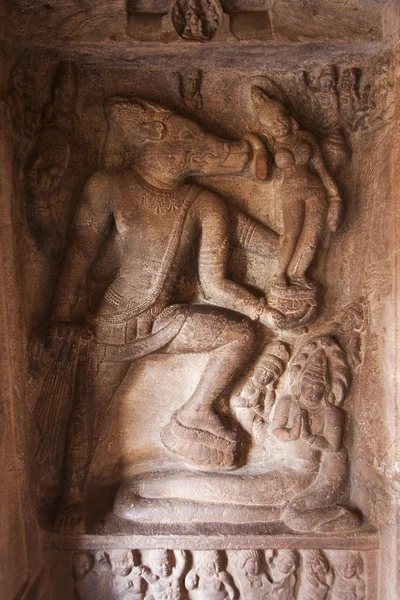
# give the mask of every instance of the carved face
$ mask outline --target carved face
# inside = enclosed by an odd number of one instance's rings
[[[244,169],[250,159],[250,145],[246,142],[230,142],[214,136],[192,121],[177,115],[171,115],[165,125],[166,129],[163,139],[155,142],[149,142],[143,150],[151,153],[153,163],[158,169],[184,175],[211,175],[239,173]]]
[[[312,565],[312,570],[317,577],[322,581],[326,578],[325,577],[329,570],[329,567],[325,560],[319,559],[317,559]]]
[[[219,561],[207,561],[209,562],[205,562],[202,566],[202,571],[205,577],[212,577],[216,574],[220,572],[220,566],[218,562]]]
[[[259,573],[259,564],[258,560],[254,557],[255,558],[249,558],[246,563],[245,566],[245,570],[247,574],[252,576],[260,574]]]
[[[117,574],[125,578],[131,572],[132,568],[132,563],[131,558],[128,553],[122,553],[120,554],[115,554],[110,556],[111,562],[112,570]]]
[[[91,565],[89,557],[83,553],[74,556],[72,566],[72,570],[74,581],[78,581],[84,578],[87,573],[91,570]]]
[[[342,577],[346,579],[351,579],[355,577],[357,573],[357,557],[349,555],[342,559],[338,565],[338,570]]]
[[[311,71],[307,72],[306,76],[308,87],[312,90],[318,92],[326,93],[330,92],[333,88],[335,84],[335,80],[333,74],[329,69],[325,71]]]
[[[277,557],[275,563],[277,570],[283,574],[288,574],[293,570],[295,566],[294,562],[292,558],[289,554],[283,553],[277,555]]]
[[[351,91],[355,85],[355,77],[354,72],[350,69],[345,69],[343,72],[340,82],[340,90],[344,92],[351,92]]]
[[[172,574],[172,566],[170,560],[166,559],[153,564],[154,565],[154,572],[158,577],[163,578],[167,578],[171,576]]]
[[[326,389],[326,386],[323,382],[316,379],[315,380],[308,377],[303,377],[300,390],[301,394],[301,399],[305,401],[309,405],[317,405],[321,402],[324,397]]]
[[[292,131],[292,123],[290,118],[282,106],[282,108],[261,107],[258,112],[258,117],[261,124],[266,129],[269,134],[278,139],[289,135]]]

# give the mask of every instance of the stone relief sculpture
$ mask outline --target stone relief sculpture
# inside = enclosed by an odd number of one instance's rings
[[[363,577],[363,562],[361,556],[358,552],[349,551],[340,553],[335,564],[335,580],[333,585],[332,594],[333,600],[346,600],[350,598],[353,600],[364,600],[366,596],[365,593],[365,583]]]
[[[112,583],[112,598],[129,598],[132,600],[143,600],[146,582],[149,578],[150,571],[141,565],[136,552],[124,549],[116,549],[109,552],[109,559],[111,567]]]
[[[214,37],[220,26],[223,12],[222,7],[219,0],[176,0],[171,13],[172,18],[172,22],[179,36],[186,41],[192,41],[205,42],[210,40]]]
[[[196,69],[188,69],[178,74],[180,95],[186,106],[195,112],[201,111],[203,108],[203,98],[201,93],[203,73],[201,69]]]
[[[299,531],[313,530],[328,531],[359,527],[358,517],[338,504],[346,486],[347,476],[347,454],[343,444],[344,426],[344,416],[340,408],[346,396],[350,381],[350,370],[344,353],[334,339],[326,336],[312,340],[303,346],[299,355],[293,359],[289,372],[290,384],[290,395],[281,397],[276,406],[272,422],[272,432],[275,437],[292,445],[293,453],[298,459],[306,476],[314,471],[314,477],[308,488],[293,497],[284,512],[283,519],[292,528]]]
[[[195,590],[199,593],[195,597],[202,600],[235,600],[237,597],[237,591],[234,586],[231,576],[221,567],[221,551],[206,551],[201,554],[196,567],[187,574],[185,580],[185,586],[188,591]]]
[[[307,305],[294,316],[271,308],[266,301],[226,277],[231,222],[226,205],[219,196],[184,180],[190,174],[253,173],[252,163],[256,157],[260,173],[260,141],[253,135],[240,142],[228,142],[207,133],[193,122],[147,101],[118,99],[109,100],[106,107],[109,133],[104,155],[105,165],[116,161],[121,166],[97,173],[88,180],[76,215],[71,237],[62,262],[53,300],[52,323],[41,351],[57,354],[60,344],[65,357],[82,344],[86,349],[76,353],[76,385],[66,457],[66,480],[65,518],[70,524],[79,521],[85,476],[101,427],[101,416],[133,360],[156,352],[172,353],[211,352],[206,369],[193,395],[171,418],[170,424],[160,433],[166,447],[190,464],[228,470],[235,465],[240,444],[240,432],[227,415],[227,410],[217,408],[225,391],[250,359],[255,348],[256,331],[252,322],[258,321],[270,328],[291,328],[302,322],[309,312]],[[115,227],[122,243],[123,253],[118,274],[97,303],[83,310],[79,298],[81,287],[93,262],[111,227]],[[169,306],[169,299],[187,251],[201,232],[198,275],[206,304]],[[246,238],[246,247],[268,258],[276,253],[276,233],[254,221],[251,236]],[[58,397],[48,403],[52,419],[55,406],[62,411],[72,409]],[[64,377],[64,382],[70,386],[72,377]],[[91,433],[87,429],[87,423],[94,423]],[[66,517],[71,509],[75,517]],[[192,331],[202,332],[199,338]]]
[[[295,597],[295,588],[297,580],[298,552],[295,550],[284,549],[282,550],[278,550],[274,553],[271,565],[271,569],[273,580],[271,595],[271,598],[275,598],[278,600],[293,600]]]
[[[322,550],[308,550],[303,552],[305,577],[303,586],[299,594],[299,600],[327,600],[329,592],[331,591],[334,579],[334,573],[326,556]]]
[[[149,584],[148,591],[146,595],[146,600],[163,600],[168,597],[172,600],[184,600],[186,597],[182,580],[186,565],[186,553],[183,551],[161,550],[151,550],[152,569],[150,573],[144,575]]]
[[[341,408],[348,391],[351,373],[345,353],[333,337],[320,336],[305,343],[291,360],[288,370],[287,394],[281,393],[272,410],[266,413],[254,404],[249,409],[254,413],[252,431],[253,439],[264,447],[267,457],[274,437],[283,445],[283,466],[258,473],[251,472],[251,478],[244,471],[231,475],[188,471],[147,473],[124,483],[117,494],[114,505],[114,513],[126,519],[147,519],[152,518],[175,519],[178,511],[181,521],[218,521],[222,519],[234,522],[268,522],[281,521],[295,531],[339,532],[357,529],[361,523],[357,514],[346,508],[344,498],[348,481],[348,459],[343,439],[345,418]],[[233,400],[243,410],[243,392]],[[269,367],[270,371],[265,380],[269,382],[273,368]],[[282,369],[282,361],[277,366]]]
[[[339,171],[341,167],[349,161],[351,152],[342,125],[340,113],[340,104],[337,79],[338,79],[336,65],[326,65],[326,66],[309,70],[304,72],[304,77],[307,88],[310,92],[311,110],[306,111],[310,113],[310,117],[316,130],[321,131],[321,148],[328,167],[334,176]]]
[[[72,572],[76,594],[76,600],[90,600],[93,598],[98,598],[98,600],[109,600],[112,594],[112,584],[110,579],[102,577],[94,570],[95,560],[91,553],[85,552],[76,552],[72,558]]]
[[[66,172],[70,163],[71,153],[71,146],[76,148],[79,119],[75,109],[77,90],[77,75],[74,63],[67,61],[61,61],[57,67],[53,83],[51,100],[43,109],[40,129],[37,133],[25,164],[25,204],[28,226],[38,249],[49,258],[53,260],[59,259],[63,250],[66,232],[66,227],[57,202],[57,193],[63,184]]]
[[[301,307],[305,301],[310,303],[310,309],[315,305],[316,289],[314,284],[307,276],[307,272],[315,256],[327,225],[331,231],[336,231],[339,225],[342,211],[342,202],[337,185],[325,165],[323,157],[317,141],[312,134],[301,130],[296,122],[288,113],[281,103],[268,97],[263,90],[255,86],[250,92],[257,117],[258,127],[257,131],[265,140],[274,157],[275,164],[279,172],[278,193],[283,208],[284,233],[281,239],[277,271],[268,295],[270,303],[278,309],[297,300]]]
[[[245,550],[237,552],[236,561],[236,574],[240,591],[241,597],[246,598],[251,598],[254,600],[263,600],[272,597],[271,593],[273,586],[271,576],[267,569],[262,553],[258,550]]]

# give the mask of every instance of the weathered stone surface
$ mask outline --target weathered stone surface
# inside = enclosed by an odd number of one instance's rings
[[[329,600],[397,600],[399,435],[397,373],[398,120],[398,7],[394,1],[282,2],[195,0],[120,2],[38,2],[2,4],[0,208],[3,233],[0,246],[2,265],[0,451],[4,483],[1,502],[5,599],[133,598]]]

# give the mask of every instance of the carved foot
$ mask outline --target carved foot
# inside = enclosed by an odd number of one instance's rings
[[[208,407],[204,407],[198,410],[188,409],[184,407],[176,412],[172,417],[170,423],[161,431],[161,440],[168,449],[184,458],[187,463],[206,469],[216,468],[221,469],[235,469],[236,457],[239,443],[237,430],[230,428],[224,421],[223,417],[215,413]]]
[[[358,529],[361,525],[361,520],[356,513],[344,507],[335,505],[334,506],[301,512],[290,507],[285,510],[282,519],[291,529],[297,532],[306,532],[313,531],[323,533],[332,533],[349,532]]]
[[[85,533],[86,527],[84,509],[83,503],[79,502],[74,504],[68,505],[61,509],[55,523],[55,530],[66,533]]]

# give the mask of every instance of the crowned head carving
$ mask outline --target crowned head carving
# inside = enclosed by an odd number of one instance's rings
[[[300,396],[302,403],[306,404],[308,408],[316,407],[322,402],[338,406],[342,405],[350,384],[351,374],[346,355],[335,339],[329,336],[322,336],[313,339],[305,344],[294,358],[289,371],[290,382],[293,393]]]

